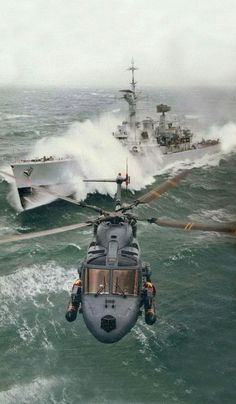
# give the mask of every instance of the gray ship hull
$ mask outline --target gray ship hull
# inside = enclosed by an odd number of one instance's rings
[[[221,152],[221,147],[220,142],[216,144],[197,148],[179,152],[163,154],[163,164],[162,168],[166,168],[164,167],[170,166],[178,162],[182,162],[187,161],[193,162],[200,159],[205,156],[215,154]]]
[[[42,187],[48,190],[53,186],[53,192],[57,192],[57,187],[60,192],[63,187],[64,195],[69,195],[72,191],[71,184],[73,179],[73,175],[81,175],[78,161],[71,158],[65,159],[41,160],[25,160],[11,164],[12,169],[22,208],[25,209],[30,202],[34,202],[36,196],[40,193],[38,189],[33,189],[32,186],[37,187]],[[51,197],[53,201],[55,198]]]

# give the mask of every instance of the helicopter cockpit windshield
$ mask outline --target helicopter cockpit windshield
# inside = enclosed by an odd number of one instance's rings
[[[117,295],[138,295],[138,274],[137,270],[129,270],[125,269],[119,270],[121,269],[117,270],[113,270],[113,282],[112,293]]]
[[[106,294],[110,293],[109,292],[109,271],[108,269],[88,268],[87,267],[85,278],[85,293]]]
[[[85,272],[85,286],[84,290],[85,294],[96,294],[97,296],[103,294],[107,294],[120,295],[124,296],[129,295],[137,296],[139,287],[138,276],[138,271],[135,269],[112,269],[114,270],[99,268],[87,268]]]

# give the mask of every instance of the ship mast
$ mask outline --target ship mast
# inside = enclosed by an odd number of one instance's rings
[[[135,91],[135,87],[137,83],[136,81],[135,83],[134,76],[134,71],[137,70],[138,70],[138,68],[134,66],[134,60],[132,57],[131,64],[131,65],[127,70],[132,72],[132,82],[130,83],[131,85],[132,91],[134,95],[135,99],[136,97]]]
[[[138,68],[134,66],[134,60],[132,57],[131,64],[131,65],[127,70],[132,72],[132,77],[131,86],[132,94],[130,98],[129,107],[130,129],[136,132],[136,125],[135,127],[136,115],[136,108],[137,96],[135,92],[135,89],[137,82],[135,82],[134,75],[134,71],[137,70],[138,70]],[[136,137],[136,133],[135,134],[135,139]]]
[[[136,105],[138,97],[135,91],[137,82],[135,82],[134,73],[135,70],[138,70],[138,68],[134,66],[134,61],[132,57],[131,64],[131,65],[127,70],[132,72],[132,74],[131,89],[129,90],[119,90],[125,94],[123,96],[125,100],[129,105],[129,123],[131,131],[135,132],[136,128],[135,124],[136,120]]]

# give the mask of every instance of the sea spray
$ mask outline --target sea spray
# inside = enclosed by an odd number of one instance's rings
[[[13,172],[11,167],[9,166],[11,165],[4,165],[0,167],[0,169],[2,172],[0,175],[3,179],[11,185],[10,190],[7,196],[7,199],[10,204],[19,212],[23,210],[19,198],[17,189],[15,185],[15,179],[11,176],[13,176]],[[7,174],[2,174],[5,173]]]
[[[152,182],[155,171],[155,159],[146,158],[138,159],[131,155],[111,134],[115,124],[114,120],[106,116],[95,122],[88,120],[81,122],[75,122],[63,136],[44,138],[38,141],[35,146],[32,155],[47,156],[53,155],[57,157],[62,157],[71,156],[77,160],[79,169],[78,172],[72,171],[68,173],[68,182],[72,183],[76,192],[76,197],[79,199],[84,198],[88,192],[93,192],[97,190],[101,193],[114,195],[114,184],[83,183],[83,178],[94,179],[114,179],[120,171],[125,176],[126,159],[128,158],[129,175],[131,176],[131,184],[130,189],[137,190]]]
[[[200,140],[202,138],[209,139],[219,139],[221,144],[221,148],[222,152],[227,154],[228,153],[236,151],[236,125],[235,123],[231,121],[222,126],[214,125],[213,125],[207,130],[198,134],[197,136]]]

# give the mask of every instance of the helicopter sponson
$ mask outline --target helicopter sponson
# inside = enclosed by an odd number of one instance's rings
[[[66,314],[67,321],[74,321],[78,311],[82,313],[85,322],[88,328],[95,337],[100,341],[106,343],[112,343],[119,340],[132,329],[141,313],[140,308],[144,307],[146,323],[152,325],[156,320],[155,305],[154,300],[155,294],[155,290],[150,278],[151,272],[149,266],[141,261],[139,245],[135,237],[136,233],[136,222],[134,218],[117,215],[98,222],[94,229],[94,239],[89,246],[86,259],[83,262],[79,270],[80,277],[73,285],[71,297]]]

